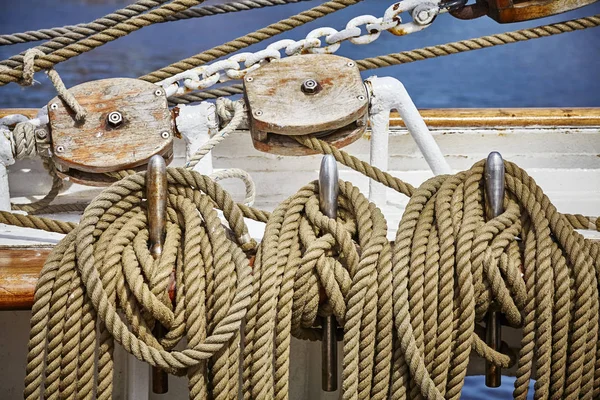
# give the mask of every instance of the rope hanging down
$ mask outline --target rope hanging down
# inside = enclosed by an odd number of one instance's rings
[[[320,318],[332,312],[344,331],[343,399],[459,398],[471,350],[503,368],[515,362],[514,354],[492,352],[481,338],[480,322],[492,303],[497,304],[510,326],[523,328],[524,336],[519,351],[515,398],[525,399],[534,364],[536,369],[536,398],[596,398],[600,393],[600,342],[598,338],[598,279],[600,272],[600,246],[585,239],[573,229],[590,227],[587,217],[561,215],[526,172],[506,161],[505,213],[489,221],[484,220],[482,161],[463,173],[433,178],[416,189],[380,171],[357,168],[411,197],[392,246],[386,239],[387,224],[380,211],[349,183],[340,181],[339,215],[335,221],[319,212],[317,183],[309,184],[279,206],[271,215],[237,204],[211,179],[183,169],[169,169],[169,224],[163,257],[154,262],[147,249],[147,226],[143,202],[144,174],[129,175],[106,190],[86,210],[78,227],[47,227],[71,233],[51,252],[37,287],[33,311],[26,390],[26,398],[50,397],[59,393],[97,393],[99,398],[111,397],[114,340],[140,359],[178,375],[188,374],[191,398],[237,398],[240,389],[246,398],[288,398],[290,336],[313,340],[320,338]],[[252,270],[243,252],[253,250],[241,215],[268,222]],[[176,270],[175,303],[169,300],[167,282],[174,265]],[[234,235],[228,239],[214,208],[221,209]],[[156,322],[164,325],[169,333],[158,342],[151,333]],[[238,389],[239,353],[243,352],[242,387]],[[185,336],[189,346],[180,352],[171,349]],[[332,154],[332,149],[313,138],[312,145]],[[338,150],[336,157],[352,164],[352,157]],[[247,321],[243,336],[239,331],[243,317]],[[98,364],[94,364],[95,341],[98,345]]]

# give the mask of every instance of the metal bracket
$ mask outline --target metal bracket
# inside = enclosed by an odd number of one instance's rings
[[[505,191],[505,172],[504,163],[501,154],[497,152],[491,152],[487,158],[485,168],[485,192],[486,218],[490,220],[502,214]],[[486,321],[486,343],[492,349],[498,351],[501,346],[501,325],[497,311],[491,309],[488,313]],[[499,387],[501,384],[501,368],[486,360],[485,368],[486,372],[485,384],[489,387]]]
[[[324,318],[323,326],[322,347],[322,390],[329,392],[336,391],[338,387],[337,354],[337,323],[334,315],[330,315]],[[337,218],[339,187],[338,172],[336,161],[333,155],[325,155],[322,159],[319,176],[319,200],[321,211],[328,217],[333,219]]]
[[[156,259],[162,254],[165,233],[166,221],[167,184],[166,169],[166,164],[162,156],[155,155],[149,161],[147,166],[146,183],[147,208],[149,239],[149,247],[151,255]],[[152,388],[154,393],[163,394],[168,392],[168,374],[156,367],[152,367]],[[159,338],[164,335],[164,328],[158,321],[155,326],[154,334]]]

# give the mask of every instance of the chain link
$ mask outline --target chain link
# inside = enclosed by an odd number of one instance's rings
[[[407,35],[427,28],[438,14],[449,11],[444,7],[440,7],[441,0],[403,0],[388,7],[383,17],[377,17],[370,15],[363,15],[351,19],[343,30],[339,31],[330,27],[321,27],[312,31],[303,39],[296,41],[289,39],[280,40],[255,53],[243,53],[237,54],[225,60],[191,69],[157,83],[165,89],[167,96],[187,93],[191,91],[210,87],[218,83],[234,80],[243,79],[247,73],[272,60],[282,58],[282,49],[287,57],[306,53],[319,54],[334,54],[340,47],[342,42],[347,41],[359,45],[369,44],[378,39],[382,31],[388,31],[395,35]],[[413,18],[412,22],[403,23],[400,14],[409,12]],[[182,81],[183,86],[177,82]]]

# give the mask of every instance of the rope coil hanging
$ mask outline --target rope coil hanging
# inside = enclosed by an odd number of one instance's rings
[[[600,257],[598,246],[575,231],[591,226],[588,217],[560,215],[533,180],[517,166],[506,161],[505,213],[485,222],[483,198],[483,161],[466,172],[433,178],[415,189],[389,176],[385,180],[411,196],[393,245],[386,240],[387,227],[382,213],[348,182],[340,181],[339,215],[335,221],[319,211],[317,183],[308,184],[270,214],[237,204],[210,178],[182,169],[169,169],[169,224],[163,256],[154,262],[147,249],[146,221],[143,208],[144,174],[129,175],[106,190],[87,209],[80,224],[56,247],[46,264],[36,291],[31,333],[26,398],[74,393],[97,393],[97,398],[109,398],[112,388],[112,353],[115,340],[141,360],[190,379],[190,398],[237,398],[239,389],[246,399],[288,398],[291,337],[320,340],[320,318],[333,313],[344,333],[343,399],[394,398],[459,399],[471,351],[503,368],[518,363],[515,398],[525,399],[534,365],[536,398],[596,398],[600,393],[600,348],[598,338],[598,280]],[[517,357],[505,347],[501,353],[490,350],[481,337],[481,321],[494,302],[511,326],[523,329],[523,339]],[[252,271],[244,253],[255,245],[228,240],[213,207],[222,210],[236,238],[248,233],[241,216],[268,222]],[[176,265],[176,303],[168,300],[167,275]],[[150,334],[155,323],[165,324],[169,333],[159,342]],[[183,351],[171,350],[185,336],[189,346]],[[240,351],[242,356],[242,386],[238,388]],[[98,342],[98,364],[94,366],[94,342]],[[243,334],[239,330],[243,318],[246,322]],[[101,327],[95,334],[96,319]]]

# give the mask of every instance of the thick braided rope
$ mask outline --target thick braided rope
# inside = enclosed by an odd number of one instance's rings
[[[362,71],[409,63],[469,51],[476,50],[556,35],[600,26],[600,15],[570,20],[563,22],[481,37],[421,48],[364,59],[356,61],[358,68]],[[170,104],[187,104],[204,100],[243,93],[243,87],[240,83],[234,85],[226,86],[175,96],[169,98]]]
[[[181,12],[169,18],[168,21],[173,21],[210,16],[235,12],[245,11],[255,9],[302,2],[311,0],[242,0],[220,4],[210,5],[199,7],[195,7]]]
[[[142,0],[131,5],[107,15],[91,23],[43,29],[18,33],[0,35],[0,46],[31,42],[57,38],[61,38],[63,47],[69,44],[99,32],[118,23],[142,13],[169,0]],[[167,18],[164,22],[169,22],[249,10],[312,0],[242,0],[233,2],[190,8]],[[43,51],[43,46],[51,51],[60,47],[50,47],[46,44],[38,48]]]
[[[95,34],[35,59],[35,63],[34,67],[35,71],[43,69],[50,69],[55,65],[59,63],[103,45],[145,27],[164,20],[168,17],[189,8],[202,2],[204,0],[175,0],[146,13],[133,17]],[[18,81],[22,77],[22,72],[18,66],[10,70],[0,69],[0,85],[4,85],[9,83]]]
[[[524,41],[557,35],[600,26],[600,14],[588,17],[580,18],[552,24],[492,35],[482,37],[426,47],[418,49],[385,55],[359,60],[357,60],[357,64],[361,70],[368,70],[418,61],[469,51],[476,50]]]
[[[511,326],[524,328],[514,397],[525,398],[534,362],[537,371],[535,389],[540,397],[593,397],[600,393],[600,371],[598,331],[598,275],[600,271],[600,248],[574,231],[572,223],[589,226],[590,218],[560,215],[541,190],[525,172],[507,161],[505,213],[489,221],[484,220],[482,191],[484,166],[482,161],[468,171],[451,176],[439,176],[410,191],[412,195],[398,230],[392,262],[383,215],[351,185],[340,181],[339,218],[335,221],[320,214],[315,183],[305,187],[271,213],[256,260],[253,291],[244,291],[243,307],[234,315],[247,311],[242,387],[245,398],[288,398],[290,335],[312,339],[320,337],[318,318],[332,312],[344,328],[344,398],[459,398],[471,350],[503,368],[512,364],[515,357],[490,350],[481,339],[481,323],[491,304],[497,304]],[[76,334],[96,318],[95,309],[107,333],[140,359],[175,373],[187,368],[192,399],[206,397],[205,376],[216,377],[211,387],[217,398],[235,398],[237,394],[237,334],[230,330],[232,341],[218,348],[196,324],[197,318],[177,307],[171,312],[164,291],[167,268],[158,268],[147,289],[140,285],[140,271],[148,275],[152,269],[146,247],[145,218],[140,206],[143,189],[143,173],[127,177],[101,194],[85,212],[82,224],[62,242],[48,260],[35,300],[26,386],[33,399],[41,386],[43,365],[46,373],[44,388],[50,396],[59,389],[93,391],[94,366],[85,350],[78,358],[73,347],[83,349],[88,336]],[[247,233],[240,216],[246,211],[234,204],[212,180],[183,169],[169,169],[169,195],[172,229],[178,224],[190,230],[182,244],[185,255],[214,250],[228,253],[227,246],[210,239],[210,231],[198,224],[198,210],[208,225],[221,226],[215,216],[210,216],[213,202],[219,205],[238,239]],[[220,279],[208,271],[221,271],[224,277],[232,275],[232,263],[204,271],[206,286],[202,286],[202,275],[188,274],[178,262],[176,276],[181,287],[190,286],[190,305],[201,314],[202,293]],[[206,314],[215,320],[206,326],[217,329],[224,310],[236,308],[239,291],[224,290],[206,302]],[[151,312],[129,331],[113,312],[120,306],[129,321],[139,312],[131,302],[111,299],[130,299],[132,295]],[[102,353],[103,367],[99,372],[99,397],[110,397],[110,363]],[[152,321],[159,321],[173,332],[161,345],[151,335]],[[187,332],[188,342],[199,344],[181,352],[164,352]],[[65,301],[66,286],[84,288],[71,304]],[[89,310],[76,316],[75,321],[64,321],[69,306]],[[123,279],[103,279],[114,274],[115,265],[122,265]],[[105,268],[94,260],[94,254],[103,254]],[[237,245],[228,245],[238,257],[245,260]],[[403,186],[388,177],[381,181],[399,188]],[[52,276],[72,277],[65,286]],[[336,154],[350,165],[355,161],[349,155]],[[202,262],[207,265],[220,258],[215,254]],[[101,342],[101,349],[111,349],[110,340]],[[214,357],[206,376],[206,357]],[[195,260],[183,258],[182,264],[197,265]],[[328,298],[326,304],[319,300],[322,289]],[[522,249],[515,240],[517,236],[523,240]],[[166,242],[179,243],[173,235]],[[54,339],[44,345],[47,334]],[[195,266],[187,272],[204,270]]]
[[[225,192],[209,178],[183,169],[169,169],[168,227],[163,253],[160,259],[153,261],[146,244],[148,238],[144,208],[140,207],[144,190],[144,174],[131,175],[105,191],[87,208],[80,225],[57,246],[49,258],[36,291],[36,302],[48,301],[45,305],[34,305],[25,398],[53,397],[60,390],[96,391],[98,398],[111,398],[112,385],[112,340],[116,340],[138,357],[173,373],[185,368],[190,376],[190,390],[192,399],[207,391],[201,387],[210,376],[214,388],[222,386],[239,367],[228,366],[226,376],[210,373],[206,359],[235,360],[239,343],[239,329],[253,287],[248,262],[239,244],[229,240],[213,205],[218,204],[236,237],[242,237],[248,233],[239,210]],[[94,361],[82,358],[87,354],[71,351],[80,336],[71,321],[86,319],[81,308],[68,318],[69,303],[88,304],[96,311],[101,327],[98,339],[92,334],[92,344],[100,339],[100,353],[97,385],[94,381]],[[174,306],[167,294],[167,280],[176,264],[177,287]],[[157,341],[151,334],[154,323],[163,324],[168,332],[163,342]],[[185,336],[189,347],[181,352],[170,351]],[[70,288],[81,288],[66,301],[65,293]],[[205,300],[210,306],[205,312],[201,306]],[[52,340],[44,344],[46,334],[52,334]],[[116,313],[117,308],[123,310],[124,320]],[[66,323],[74,328],[63,329]],[[223,369],[212,367],[213,372]]]
[[[211,49],[195,55],[143,76],[139,78],[151,82],[156,82],[165,79],[189,69],[203,65],[216,59],[222,57],[290,30],[357,3],[363,0],[331,0],[329,1],[293,16],[275,23]]]
[[[64,40],[63,44],[69,44],[121,22],[145,12],[169,0],[139,0],[134,3],[122,9],[117,10],[112,13],[105,16],[90,23],[36,30],[20,33],[6,34],[0,35],[0,46],[59,38]],[[37,48],[45,52],[43,47],[49,44],[46,44]],[[51,51],[57,48],[47,47]]]

